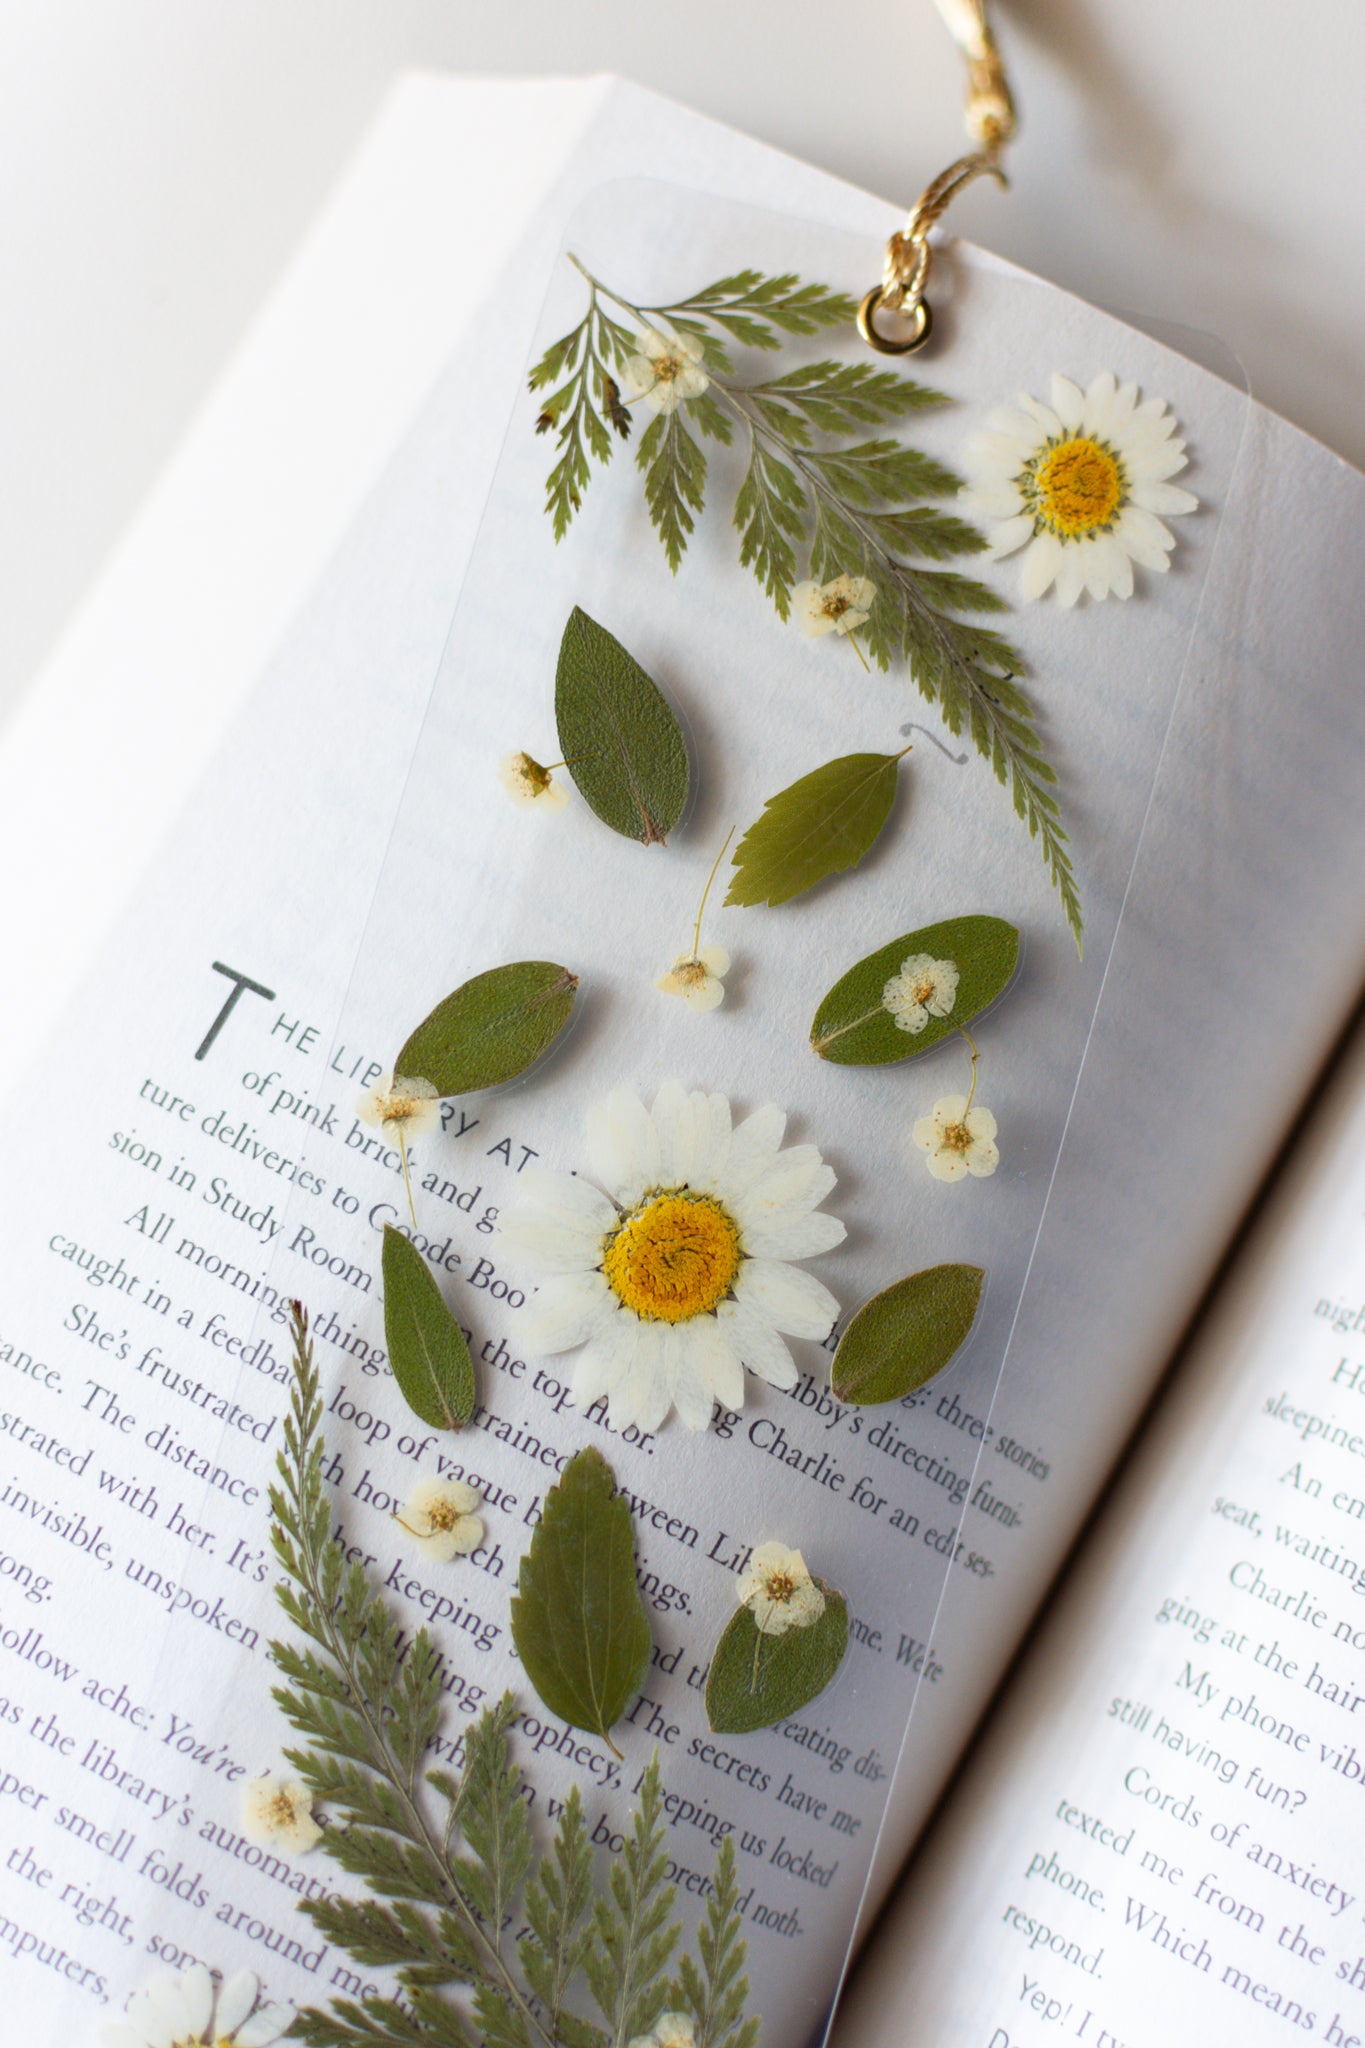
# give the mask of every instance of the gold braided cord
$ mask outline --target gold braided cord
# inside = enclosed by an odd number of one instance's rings
[[[990,27],[985,0],[936,0],[936,5],[964,55],[967,67],[966,130],[977,149],[955,161],[926,187],[908,216],[906,227],[891,236],[887,242],[882,282],[864,297],[858,315],[858,329],[870,346],[882,353],[908,353],[923,346],[930,336],[931,318],[925,292],[931,260],[929,234],[962,188],[981,176],[991,176],[1002,185],[1008,183],[998,161],[1001,150],[1017,131],[1017,118],[1002,61]],[[892,335],[876,323],[879,311],[902,317],[902,332]]]

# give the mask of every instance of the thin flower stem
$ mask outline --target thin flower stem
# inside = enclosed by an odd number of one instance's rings
[[[719,868],[733,838],[736,828],[732,825],[721,848],[714,861],[702,894],[694,929],[694,945],[693,956],[694,960],[699,958],[700,937],[702,921],[709,895]]]
[[[964,1040],[969,1050],[971,1061],[971,1078],[969,1091],[962,1115],[964,1125],[971,1109],[977,1083],[979,1052],[974,1040],[964,1027],[954,1019],[950,1019],[954,1028]]]
[[[400,1133],[399,1145],[403,1176],[412,1222],[416,1226],[415,1204],[410,1180],[408,1158],[408,1149],[407,1144]]]
[[[852,629],[844,636],[855,651],[865,672],[870,674],[870,667],[857,638],[856,629]]]

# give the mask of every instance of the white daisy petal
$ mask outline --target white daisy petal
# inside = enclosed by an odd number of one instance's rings
[[[717,1312],[718,1322],[745,1368],[783,1392],[796,1384],[798,1375],[795,1364],[787,1347],[771,1324],[760,1315],[751,1311],[739,1300],[722,1302]]]
[[[1026,513],[1017,517],[1006,519],[996,528],[992,538],[990,552],[995,559],[1013,553],[1033,536],[1035,527],[1032,515]]]
[[[692,1354],[695,1367],[713,1399],[730,1410],[740,1411],[744,1404],[744,1377],[741,1359],[729,1340],[725,1326],[716,1316],[700,1318],[693,1327]]]
[[[251,1970],[243,1969],[228,1977],[221,1986],[215,2018],[215,2030],[220,2035],[232,2035],[253,2012],[259,1990],[259,1980]]]
[[[505,1247],[544,1274],[566,1274],[583,1271],[595,1265],[600,1256],[601,1233],[594,1233],[581,1225],[549,1220],[542,1213],[529,1209],[522,1213],[514,1209],[499,1220],[498,1234]]]
[[[784,1151],[771,1166],[754,1181],[734,1206],[744,1230],[786,1217],[805,1214],[825,1199],[836,1184],[835,1171],[823,1160],[814,1146],[798,1146]]]
[[[692,1326],[675,1326],[669,1333],[667,1348],[669,1385],[672,1403],[683,1425],[696,1433],[709,1427],[713,1409],[713,1398],[702,1369],[700,1349],[696,1341],[699,1332]]]
[[[1023,557],[1021,565],[1021,589],[1024,597],[1031,600],[1041,597],[1053,583],[1061,564],[1063,551],[1060,543],[1053,535],[1044,533],[1034,539]]]
[[[615,1207],[599,1189],[580,1177],[545,1168],[527,1165],[517,1177],[517,1202],[552,1212],[561,1212],[565,1218],[581,1222],[599,1234],[611,1227],[617,1217]]]
[[[1150,452],[1141,451],[1135,454],[1128,466],[1133,483],[1163,482],[1188,467],[1188,459],[1184,452],[1183,443],[1165,443]]]
[[[754,1112],[733,1130],[722,1186],[717,1189],[732,1199],[737,1198],[766,1167],[780,1148],[786,1125],[786,1114],[773,1104],[768,1104]]]
[[[658,1140],[653,1121],[644,1105],[630,1089],[621,1087],[587,1112],[588,1153],[595,1176],[615,1199],[626,1207],[636,1203],[646,1188],[659,1184]]]
[[[729,1100],[723,1095],[713,1092],[706,1097],[707,1110],[704,1135],[699,1143],[692,1186],[701,1192],[716,1192],[725,1174],[731,1147],[731,1118]]]
[[[1059,374],[1054,374],[1051,380],[1051,394],[1052,406],[1067,433],[1075,433],[1081,426],[1085,405],[1084,393],[1071,379]]]
[[[576,1404],[585,1411],[604,1395],[611,1396],[629,1373],[636,1348],[639,1326],[632,1317],[619,1316],[586,1344],[575,1361],[573,1375],[573,1393]]]
[[[668,1081],[658,1091],[650,1113],[656,1134],[658,1149],[657,1185],[671,1187],[682,1185],[686,1179],[685,1167],[690,1153],[690,1098],[677,1081]]]
[[[671,1359],[670,1326],[658,1322],[639,1325],[638,1338],[628,1373],[624,1374],[611,1397],[611,1419],[618,1428],[628,1427],[627,1417],[643,1432],[656,1433],[668,1414],[672,1398],[670,1379]]]
[[[1027,395],[1021,395],[1020,405],[1033,424],[1049,439],[1062,439],[1064,431],[1060,417],[1056,412]]]
[[[1173,542],[1168,529],[1152,515],[1130,504],[1120,516],[1115,531],[1134,559],[1144,566],[1160,571],[1168,567],[1168,554]]]
[[[551,1354],[574,1348],[594,1337],[617,1312],[617,1302],[600,1270],[548,1276],[542,1281],[518,1329],[522,1345],[534,1354]]]
[[[801,1268],[766,1259],[750,1259],[743,1263],[735,1287],[736,1299],[745,1307],[764,1316],[777,1330],[788,1335],[824,1340],[840,1312],[837,1300],[821,1282]]]
[[[711,943],[702,947],[697,957],[710,974],[722,977],[729,972],[731,965],[731,957],[724,947]]]
[[[1139,482],[1133,486],[1132,501],[1135,506],[1155,514],[1179,515],[1197,510],[1199,501],[1194,495],[1180,488],[1164,482]]]
[[[846,1227],[840,1220],[821,1210],[806,1215],[782,1219],[758,1226],[745,1226],[745,1246],[752,1256],[782,1260],[801,1260],[821,1255],[843,1242],[846,1236]]]
[[[241,2027],[237,2033],[234,2048],[273,2048],[273,2044],[282,2040],[296,2017],[293,2008],[279,2003],[273,2003],[264,2007]]]
[[[1086,564],[1086,554],[1079,546],[1064,549],[1056,578],[1056,593],[1059,601],[1065,608],[1075,604],[1085,586]]]
[[[1023,508],[1024,501],[1014,476],[995,481],[983,482],[965,488],[959,493],[958,506],[969,515],[986,519],[1004,519],[1018,515]]]

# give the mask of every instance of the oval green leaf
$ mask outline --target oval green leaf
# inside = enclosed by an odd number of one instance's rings
[[[978,1310],[985,1275],[982,1268],[964,1264],[943,1264],[910,1275],[873,1297],[858,1310],[839,1340],[831,1371],[831,1390],[839,1401],[852,1405],[869,1406],[898,1400],[920,1388],[945,1368],[970,1333]]]
[[[804,1708],[831,1682],[846,1653],[850,1631],[844,1596],[817,1579],[827,1601],[820,1617],[806,1628],[792,1628],[780,1635],[761,1635],[750,1609],[741,1606],[723,1631],[712,1660],[704,1697],[712,1732],[741,1734],[772,1726]]]
[[[395,1075],[429,1081],[443,1098],[497,1086],[521,1074],[546,1051],[569,1020],[579,978],[558,964],[542,961],[521,961],[486,971],[461,985],[440,1003],[407,1039],[394,1064]]]
[[[558,658],[555,704],[560,750],[573,780],[591,809],[612,830],[646,845],[663,844],[682,816],[691,782],[687,748],[678,720],[652,679],[616,639],[579,607],[573,609],[565,629]]]
[[[475,1372],[464,1333],[445,1303],[427,1263],[412,1242],[391,1224],[384,1225],[382,1265],[386,1343],[395,1380],[410,1409],[431,1429],[457,1430],[471,1418],[475,1397]]]
[[[642,1685],[653,1648],[650,1627],[636,1578],[634,1525],[628,1504],[616,1491],[611,1469],[598,1451],[587,1447],[574,1457],[544,1499],[542,1516],[520,1565],[517,1591],[511,1602],[511,1633],[528,1679],[544,1705],[567,1724],[599,1734],[616,1751],[608,1733]]]
[[[780,904],[809,889],[827,877],[857,866],[870,850],[888,820],[897,790],[900,755],[860,753],[830,761],[766,801],[764,813],[747,831],[732,856],[736,872],[724,901],[731,905]]]
[[[850,1065],[884,1064],[906,1060],[926,1051],[994,1002],[1011,981],[1018,963],[1019,930],[1001,918],[979,914],[946,920],[905,934],[857,963],[830,989],[817,1010],[810,1032],[813,1051],[831,1062]],[[953,1011],[946,1017],[930,1016],[917,1035],[902,1030],[883,1003],[884,987],[910,956],[921,953],[954,962],[959,974]]]

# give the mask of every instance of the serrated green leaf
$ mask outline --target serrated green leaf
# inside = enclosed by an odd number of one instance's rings
[[[831,1390],[837,1399],[850,1405],[869,1406],[899,1400],[927,1383],[948,1365],[971,1331],[978,1309],[985,1276],[982,1268],[965,1264],[942,1264],[905,1277],[872,1298],[859,1309],[840,1338],[831,1369]]]
[[[861,753],[830,761],[766,801],[764,815],[748,829],[732,856],[736,872],[724,901],[731,905],[780,904],[809,889],[827,877],[855,867],[870,850],[887,822],[897,792],[899,755]]]
[[[739,1607],[722,1634],[712,1660],[705,1695],[709,1724],[714,1733],[747,1733],[774,1725],[806,1707],[831,1682],[846,1653],[849,1636],[848,1612],[843,1595],[816,1579],[825,1596],[825,1608],[815,1622],[777,1635],[762,1634],[748,1606]]]
[[[653,681],[615,637],[577,606],[564,629],[556,676],[556,714],[560,747],[572,778],[592,810],[612,829],[643,844],[663,844],[683,814],[691,781],[686,743],[676,717]]]
[[[386,1344],[395,1380],[410,1409],[432,1429],[457,1430],[470,1419],[475,1399],[474,1368],[464,1333],[446,1305],[425,1259],[410,1240],[391,1224],[384,1225],[382,1263]]]
[[[926,1051],[995,1001],[1009,984],[1018,962],[1019,936],[1017,928],[994,916],[976,915],[951,919],[907,933],[861,960],[832,987],[819,1006],[811,1027],[811,1047],[820,1057],[839,1064],[862,1066],[904,1061]],[[885,984],[898,973],[905,960],[918,953],[954,963],[959,976],[953,1008],[947,1016],[929,1016],[920,1032],[912,1034],[901,1028],[884,1005]]]
[[[489,970],[462,984],[439,1004],[408,1038],[396,1059],[394,1073],[408,1079],[427,1079],[444,1098],[500,1085],[523,1073],[547,1050],[569,1020],[579,978],[555,962],[520,961]]]
[[[609,1731],[639,1689],[650,1660],[652,1637],[636,1577],[634,1528],[629,1506],[615,1491],[611,1469],[598,1451],[587,1447],[570,1460],[560,1480],[548,1491],[529,1549],[520,1562],[517,1591],[511,1602],[511,1632],[528,1679],[546,1707],[569,1725],[600,1734],[612,1747]]]

